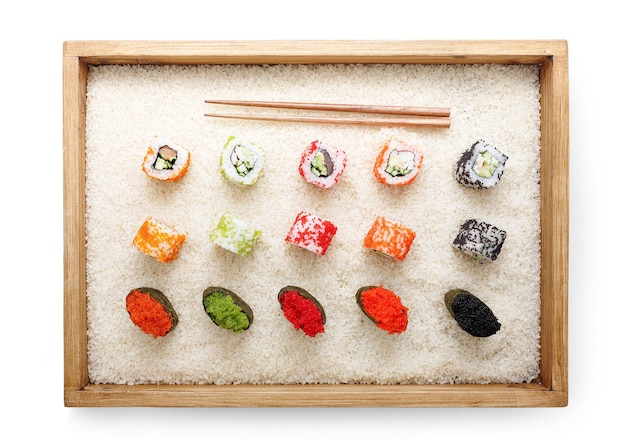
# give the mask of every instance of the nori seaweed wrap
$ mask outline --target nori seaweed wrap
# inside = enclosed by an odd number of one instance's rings
[[[129,314],[131,321],[145,333],[151,335],[155,338],[165,336],[175,328],[179,321],[178,316],[172,305],[166,296],[160,291],[156,289],[147,287],[142,287],[131,290],[126,297],[126,309]]]
[[[203,293],[202,303],[205,311],[215,325],[235,332],[240,333],[246,330],[252,325],[253,319],[253,311],[246,302],[233,292],[222,287],[208,287]]]
[[[474,295],[465,290],[455,289],[447,292],[444,298],[445,304],[448,310],[462,329],[471,335],[477,337],[487,337],[492,335],[500,330],[501,325],[497,318],[486,304]]]
[[[324,309],[320,302],[312,295],[304,289],[294,286],[285,286],[279,291],[278,300],[284,315],[289,322],[291,322],[296,330],[301,329],[307,336],[314,337],[319,333],[323,333],[326,317]]]

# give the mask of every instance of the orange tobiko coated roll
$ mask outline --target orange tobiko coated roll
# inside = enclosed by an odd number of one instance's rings
[[[189,168],[191,155],[189,151],[179,145],[174,143],[163,137],[158,136],[153,138],[142,163],[142,168],[145,174],[151,178],[156,180],[169,182],[178,180],[185,176]]]
[[[149,216],[142,225],[133,240],[133,245],[140,251],[149,256],[154,257],[157,261],[166,263],[175,260],[186,238],[186,233],[181,233]]]
[[[405,259],[417,234],[408,227],[401,224],[389,221],[383,217],[377,217],[368,232],[364,240],[364,247],[375,251],[400,261]]]
[[[374,170],[374,174],[377,180],[384,184],[395,186],[405,186],[411,184],[416,178],[422,166],[424,155],[416,149],[401,141],[392,139],[383,146],[375,161]]]

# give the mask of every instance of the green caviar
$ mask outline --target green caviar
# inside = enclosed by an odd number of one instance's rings
[[[203,301],[204,309],[214,323],[220,327],[240,333],[248,329],[251,324],[251,320],[244,310],[231,295],[217,291],[204,294]]]
[[[327,177],[333,174],[333,163],[328,152],[324,149],[320,149],[316,154],[311,163],[311,170],[316,176],[321,177]]]
[[[238,175],[244,177],[253,170],[256,163],[256,156],[251,150],[240,144],[239,144],[233,148],[230,159],[233,165],[234,165]]]
[[[415,154],[410,151],[403,151],[393,150],[390,154],[388,160],[387,165],[385,172],[394,177],[399,176],[405,176],[411,173],[414,168],[415,162]]]
[[[479,176],[484,178],[488,178],[492,177],[495,170],[498,166],[499,162],[491,153],[487,151],[483,151],[478,156],[474,164],[473,169]]]

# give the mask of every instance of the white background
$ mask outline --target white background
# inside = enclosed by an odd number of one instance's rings
[[[622,250],[624,188],[620,165],[624,162],[624,73],[619,62],[623,57],[624,27],[614,1],[599,0],[590,4],[527,0],[523,2],[483,1],[408,2],[274,1],[192,2],[188,0],[140,2],[110,0],[102,3],[63,0],[55,2],[23,2],[3,7],[1,70],[2,185],[1,226],[3,249],[0,260],[3,347],[1,363],[2,431],[11,441],[55,436],[68,441],[184,440],[247,439],[266,437],[276,440],[389,440],[404,437],[414,440],[568,440],[575,436],[619,441],[623,416],[624,380],[624,290],[621,280],[626,268]],[[140,409],[132,408],[74,409],[63,406],[63,318],[62,43],[66,40],[128,40],[133,39],[153,40],[320,39],[565,39],[569,42],[570,134],[569,404],[566,408],[546,409]]]

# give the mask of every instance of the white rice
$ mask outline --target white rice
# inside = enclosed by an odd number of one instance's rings
[[[90,67],[88,81],[86,167],[87,220],[88,369],[91,382],[120,384],[407,383],[527,383],[539,374],[540,296],[539,192],[540,116],[538,67],[518,65],[381,65],[145,66],[108,65]],[[207,98],[288,101],[310,101],[451,107],[450,129],[420,129],[262,122],[206,118],[203,113],[217,109],[203,102]],[[133,325],[125,309],[125,297],[131,289],[145,285],[159,289],[169,298],[181,319],[175,331],[156,340]],[[454,165],[463,151],[481,137],[509,156],[501,182],[490,190],[462,188],[453,177]],[[373,162],[382,144],[393,137],[415,146],[426,155],[418,180],[406,188],[385,187],[373,178]],[[409,309],[409,326],[402,335],[390,335],[374,326],[358,308],[354,296],[360,286],[380,284],[396,292]],[[502,323],[502,330],[488,338],[474,338],[460,329],[446,310],[443,294],[454,288],[466,288],[487,303]],[[264,147],[266,158],[263,175],[248,189],[229,183],[219,172],[219,156],[225,142],[232,134]],[[331,189],[317,189],[298,176],[298,164],[303,148],[318,138],[348,152],[347,170]],[[466,218],[480,218],[507,231],[507,238],[497,261],[481,265],[449,245]],[[285,285],[303,286],[323,304],[327,315],[326,332],[310,339],[285,320],[276,297]],[[254,311],[254,325],[239,335],[215,326],[202,308],[202,292],[213,284],[235,291]],[[148,145],[156,134],[168,138],[191,151],[191,167],[179,182],[165,183],[149,179],[140,168]],[[148,215],[189,234],[176,261],[163,264],[133,248],[132,238]],[[362,247],[362,241],[376,216],[384,216],[411,227],[418,234],[406,259],[397,263]],[[299,210],[307,210],[332,222],[339,228],[325,257],[285,243],[285,236]],[[241,257],[209,242],[208,235],[227,210],[263,231],[249,257]]]

